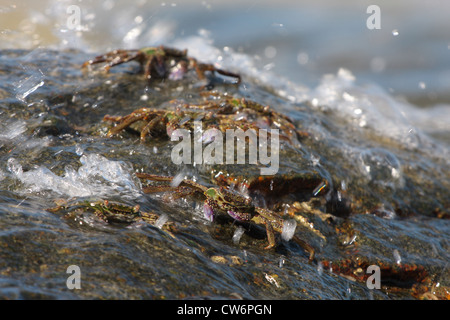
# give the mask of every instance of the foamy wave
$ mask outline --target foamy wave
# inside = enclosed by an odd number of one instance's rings
[[[97,154],[89,154],[80,156],[81,167],[77,170],[69,166],[65,167],[65,172],[63,176],[59,176],[44,166],[40,166],[32,170],[24,172],[21,164],[14,158],[9,158],[7,165],[8,169],[13,177],[21,181],[25,186],[27,192],[31,192],[50,191],[62,196],[73,197],[103,196],[120,195],[126,198],[137,198],[140,194],[140,187],[135,181],[132,176],[132,168],[123,162],[109,160],[104,157]]]
[[[255,62],[254,58],[244,53],[237,52],[230,48],[225,46],[222,50],[214,46],[213,41],[209,36],[208,32],[204,30],[200,30],[198,36],[194,36],[178,39],[173,42],[173,46],[180,48],[187,48],[190,56],[194,57],[200,61],[213,64],[218,68],[228,70],[232,70],[251,78],[255,82],[275,88],[278,94],[292,102],[299,102],[307,100],[309,89],[299,84],[294,84],[287,79],[268,70],[261,69]]]
[[[233,70],[251,78],[255,82],[273,88],[278,95],[293,103],[311,102],[313,107],[322,111],[332,111],[333,115],[346,121],[350,127],[369,130],[377,136],[391,139],[409,149],[429,147],[432,143],[418,126],[421,122],[417,119],[425,117],[431,127],[434,120],[427,116],[427,110],[420,109],[406,102],[397,99],[376,84],[360,84],[350,70],[341,69],[335,74],[324,75],[318,86],[314,88],[308,88],[290,81],[268,70],[258,68],[253,57],[242,53],[236,52],[227,47],[222,50],[214,46],[213,42],[207,31],[200,31],[200,35],[175,40],[173,45],[180,48],[187,48],[190,55],[201,61],[211,63],[220,68]],[[450,112],[440,112],[440,123],[450,123]]]
[[[386,92],[380,87],[373,84],[364,86],[358,85],[355,78],[350,71],[341,68],[336,75],[328,75],[324,76],[320,84],[310,94],[309,99],[314,107],[327,111],[331,111],[338,117],[345,119],[351,124],[357,127],[371,129],[380,136],[386,136],[403,143],[410,148],[415,148],[419,147],[419,133],[405,116],[409,112],[412,106],[394,99],[390,94]]]

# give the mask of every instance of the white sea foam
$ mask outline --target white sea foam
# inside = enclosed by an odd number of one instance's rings
[[[1,120],[0,118],[0,150],[7,147],[9,152],[13,151],[17,153],[21,153],[25,152],[32,157],[39,154],[44,148],[48,147],[52,140],[52,138],[47,136],[42,138],[38,137],[31,137],[26,134],[27,128],[30,124],[31,126],[37,122],[11,119]]]
[[[26,122],[22,120],[15,120],[11,122],[8,122],[8,121],[4,124],[0,124],[0,141],[7,141],[12,140],[18,137],[26,131]]]
[[[419,147],[420,139],[419,133],[405,115],[411,111],[413,107],[405,102],[398,101],[387,92],[380,87],[374,84],[368,85],[360,85],[349,70],[340,69],[336,75],[325,75],[319,85],[309,93],[309,99],[314,107],[321,110],[333,112],[334,115],[343,119],[347,119],[349,125],[356,127],[369,129],[379,136],[385,136],[403,144],[409,148],[415,148]]]
[[[14,177],[21,181],[26,187],[27,192],[31,192],[50,191],[62,196],[72,197],[103,196],[120,195],[126,198],[134,198],[138,197],[140,193],[139,189],[132,177],[132,168],[126,164],[120,161],[113,161],[97,154],[87,154],[80,157],[81,166],[76,170],[68,165],[63,176],[59,176],[44,166],[40,166],[34,169],[27,171],[23,171],[22,165],[14,158],[9,158],[7,165],[8,169]]]
[[[208,33],[203,32],[198,36],[194,36],[176,39],[172,45],[181,48],[187,48],[190,55],[201,61],[214,64],[218,68],[233,70],[242,74],[263,85],[267,85],[273,88],[277,94],[293,103],[311,102],[313,107],[320,111],[332,112],[334,116],[346,121],[349,127],[353,127],[357,130],[367,130],[379,137],[386,137],[410,149],[431,147],[432,143],[422,129],[435,129],[439,132],[448,131],[448,123],[450,123],[450,113],[446,107],[437,107],[432,109],[433,113],[428,115],[428,110],[420,109],[403,100],[398,99],[375,83],[360,83],[349,69],[340,68],[336,74],[327,74],[323,76],[320,82],[316,87],[308,88],[296,83],[292,83],[287,79],[270,71],[258,67],[254,58],[244,53],[237,52],[227,47],[220,49],[214,46],[213,40],[209,38]],[[436,120],[438,127],[432,126]],[[438,153],[442,154],[442,150],[434,150]],[[422,116],[426,123],[421,123]]]
[[[213,64],[217,68],[228,70],[232,70],[241,74],[251,77],[255,81],[264,85],[269,85],[277,90],[278,94],[293,102],[305,101],[308,97],[308,89],[300,84],[294,84],[287,79],[266,69],[258,67],[254,58],[244,53],[237,52],[229,47],[224,47],[222,50],[214,46],[213,40],[210,38],[208,33],[199,31],[200,35],[181,38],[174,41],[173,46],[180,48],[187,48],[190,56],[194,57],[200,61]]]
[[[213,38],[222,36],[206,29],[199,29],[197,36],[181,29],[185,21],[176,19],[176,12],[183,9],[155,4],[145,5],[139,0],[132,7],[126,1],[103,1],[83,5],[83,28],[75,30],[67,30],[67,8],[71,1],[46,1],[44,5],[46,14],[41,14],[39,10],[32,10],[28,20],[41,23],[55,33],[56,37],[79,49],[98,52],[115,48],[136,48],[148,45],[164,44],[182,49],[187,48],[188,54],[203,62],[211,63],[220,68],[232,70],[252,79],[252,81],[271,87],[281,96],[294,103],[312,101],[316,108],[329,111],[347,121],[349,125],[374,131],[377,135],[393,139],[409,148],[422,148],[424,143],[429,144],[423,133],[431,130],[438,138],[448,133],[448,124],[450,120],[450,114],[448,106],[424,110],[397,99],[379,86],[362,84],[349,70],[341,69],[335,74],[325,75],[317,86],[308,87],[300,83],[294,83],[272,69],[261,67],[260,57],[235,50],[227,46],[219,48]],[[273,58],[268,64],[279,63],[284,41],[290,41],[288,37],[280,43],[280,47],[269,42],[261,53]],[[29,95],[43,80],[42,72],[36,71],[30,85],[21,84],[17,90],[20,97]],[[305,46],[301,52],[300,64],[305,63],[314,68],[315,59]],[[375,70],[383,71],[390,60],[388,55],[380,64],[381,58],[375,59]],[[95,42],[90,37],[91,33],[85,31],[94,29],[99,31]],[[272,21],[272,25],[277,28],[287,28],[287,24]],[[445,17],[439,14],[435,22],[447,24]],[[418,79],[419,89],[424,90],[426,80]],[[447,73],[442,73],[440,82],[446,83],[448,78]],[[439,28],[439,24],[430,24],[428,32]],[[422,4],[416,2],[414,9],[421,10]],[[324,42],[328,47],[327,36],[317,42]],[[432,85],[427,83],[426,90],[431,90]],[[449,153],[448,149],[436,153],[445,152],[446,157]],[[237,40],[241,37],[240,33],[234,35]],[[262,36],[262,41],[271,39],[269,34],[266,39]],[[229,41],[235,47],[238,42]],[[297,70],[293,65],[290,72]],[[18,43],[23,43],[22,39],[18,38]],[[150,11],[150,18],[145,18]],[[252,30],[247,30],[253,37]],[[245,80],[242,86],[245,91]]]
[[[101,1],[83,6],[83,24],[90,30],[99,30],[99,37],[94,41],[88,37],[89,32],[69,30],[63,33],[58,31],[56,36],[79,49],[98,52],[116,48],[136,48],[148,45],[164,44],[182,49],[187,48],[188,54],[203,62],[210,63],[219,68],[235,71],[245,76],[241,87],[244,92],[249,83],[258,83],[271,88],[280,96],[293,103],[312,102],[313,108],[327,112],[343,120],[351,133],[360,130],[372,133],[379,137],[391,139],[409,149],[430,149],[429,154],[437,155],[443,159],[448,159],[450,154],[448,144],[443,147],[434,145],[426,134],[431,134],[439,139],[448,139],[450,118],[449,105],[442,105],[425,109],[419,108],[405,101],[400,100],[377,84],[363,84],[349,70],[341,69],[335,74],[324,75],[318,85],[305,86],[301,83],[293,83],[270,68],[262,68],[260,58],[255,54],[251,55],[232,49],[238,46],[240,40],[230,41],[230,46],[220,47],[214,43],[214,37],[219,39],[221,35],[201,28],[196,36],[189,31],[179,30],[183,25],[183,21],[178,20],[169,14],[169,6],[164,8],[159,6],[149,9],[139,1],[134,7],[123,1]],[[53,32],[56,25],[58,30],[66,29],[67,15],[66,10],[70,1],[47,1],[46,12],[44,24]],[[23,99],[39,86],[44,79],[42,72],[37,70],[27,82],[18,83],[16,93]],[[279,46],[269,43],[263,47],[269,49],[269,56],[277,55],[266,65],[278,64],[283,48],[283,40]],[[387,71],[391,67],[389,57],[384,58],[373,58],[372,69],[377,72]],[[315,58],[306,45],[299,54],[299,63],[314,67]],[[418,79],[418,90],[431,90],[433,85],[426,80]],[[345,146],[355,162],[359,162],[359,155],[363,150],[352,150],[350,146]],[[322,126],[318,126],[314,136],[326,135]],[[441,82],[446,83],[449,75],[444,72],[440,76]],[[151,19],[146,19],[145,10],[152,10]],[[288,25],[272,22],[273,26],[287,28]],[[313,120],[308,129],[315,130]],[[241,34],[234,34],[236,39],[240,39]],[[270,39],[268,34],[267,38],[262,37],[261,41]],[[101,18],[104,13],[109,19]],[[394,167],[393,176],[398,173]],[[323,37],[323,41],[327,43],[327,37]],[[39,18],[32,15],[31,20]],[[294,66],[290,72],[296,72]],[[244,81],[250,77],[253,81]],[[19,43],[24,43],[19,37]],[[267,54],[267,49],[261,53]]]

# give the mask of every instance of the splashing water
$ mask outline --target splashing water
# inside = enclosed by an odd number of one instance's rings
[[[360,155],[361,165],[361,171],[369,180],[384,186],[397,187],[401,187],[403,184],[401,165],[397,157],[393,154],[381,148],[375,148],[363,151]]]
[[[162,229],[162,228],[166,222],[167,222],[169,218],[167,214],[162,214],[157,220],[155,223],[155,227],[160,228],[158,229]]]
[[[40,166],[34,169],[24,172],[22,167],[18,161],[14,158],[9,158],[7,164],[8,170],[12,173],[13,177],[21,181],[27,188],[26,192],[31,192],[50,191],[57,194],[69,197],[110,196],[114,194],[133,199],[138,197],[140,193],[139,187],[131,176],[132,168],[120,161],[111,161],[97,154],[87,154],[80,157],[81,167],[77,170],[69,166],[65,167],[65,172],[63,176],[59,176],[44,166]]]
[[[232,240],[234,244],[238,244],[241,238],[245,231],[246,230],[242,227],[241,226],[237,227],[233,235]]]
[[[297,223],[295,220],[291,219],[286,219],[283,224],[283,227],[281,236],[283,240],[288,241],[294,236],[297,225]]]

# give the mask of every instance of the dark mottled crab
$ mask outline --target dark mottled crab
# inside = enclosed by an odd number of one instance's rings
[[[156,225],[160,216],[152,212],[147,212],[141,211],[139,205],[131,206],[116,202],[112,202],[107,200],[99,201],[91,201],[86,200],[68,204],[65,200],[61,202],[55,207],[46,210],[53,213],[62,212],[80,212],[78,213],[90,212],[103,221],[110,223],[124,223],[128,224],[136,222],[143,221],[152,225]],[[161,227],[165,230],[171,232],[177,232],[176,228],[173,223],[167,222]]]
[[[323,240],[327,242],[327,237],[323,235],[321,231],[315,228],[313,223],[304,215],[310,214],[316,216],[323,221],[333,219],[331,215],[322,211],[326,200],[325,199],[331,188],[331,184],[325,177],[315,170],[308,170],[297,172],[292,171],[285,173],[273,175],[261,175],[253,173],[249,170],[241,170],[237,173],[234,169],[235,174],[226,171],[224,167],[219,168],[211,171],[211,182],[219,186],[226,187],[230,187],[246,194],[253,198],[255,202],[263,201],[264,205],[276,212],[281,211],[285,214],[295,219],[296,221]]]
[[[226,213],[234,219],[243,222],[253,222],[257,224],[265,226],[269,244],[264,249],[272,249],[276,244],[274,230],[282,234],[285,221],[275,213],[267,209],[256,207],[250,198],[246,198],[236,192],[224,187],[217,188],[204,186],[191,180],[183,179],[178,186],[166,185],[151,185],[143,188],[144,193],[165,192],[170,191],[174,192],[173,199],[184,197],[191,195],[195,195],[204,200],[204,208],[205,216],[212,221],[214,214],[221,213]],[[144,173],[136,173],[138,178],[154,181],[167,182],[172,182],[175,177],[155,175]],[[315,250],[309,244],[294,235],[293,240],[309,253],[309,261],[314,260]]]
[[[268,175],[263,176],[259,175],[235,175],[228,173],[222,168],[210,172],[214,183],[221,186],[233,186],[240,190],[245,190],[251,193],[258,193],[270,198],[274,197],[279,198],[286,195],[300,193],[313,197],[322,196],[328,193],[330,189],[330,183],[318,172],[313,170],[301,172],[290,172],[286,174]]]
[[[162,132],[166,132],[169,139],[173,131],[179,128],[184,128],[193,132],[194,120],[201,120],[203,130],[214,128],[220,130],[223,134],[228,129],[241,129],[244,131],[251,129],[255,130],[272,128],[280,130],[279,135],[280,139],[293,143],[298,138],[302,138],[308,135],[307,133],[297,130],[291,119],[282,114],[275,111],[268,107],[247,99],[226,98],[215,101],[210,101],[198,104],[187,104],[177,100],[171,101],[171,105],[175,105],[175,110],[144,108],[139,109],[126,116],[116,116],[104,115],[104,121],[116,122],[116,126],[109,130],[108,136],[114,135],[129,127],[133,124],[140,121],[145,124],[139,128],[142,143],[150,133],[158,135]]]
[[[154,79],[161,79],[178,80],[182,79],[185,73],[193,68],[200,79],[204,79],[206,70],[212,73],[216,72],[225,76],[235,78],[238,85],[241,80],[240,75],[224,70],[217,68],[211,64],[200,63],[195,59],[187,56],[187,50],[181,50],[160,46],[158,47],[148,47],[136,50],[124,50],[118,49],[98,56],[91,60],[85,62],[82,67],[100,63],[106,63],[104,68],[107,71],[114,66],[131,61],[135,61],[139,63],[143,69],[145,74],[145,78],[150,81]]]

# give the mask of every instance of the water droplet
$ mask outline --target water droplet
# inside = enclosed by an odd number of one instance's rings
[[[123,39],[123,41],[127,43],[131,43],[139,37],[142,32],[143,31],[141,27],[135,27],[128,32]]]
[[[245,229],[241,226],[239,226],[235,231],[233,235],[232,240],[234,244],[239,244],[239,242],[241,238],[245,231]]]
[[[244,259],[243,259],[246,263],[248,261],[247,258],[248,260],[248,255],[246,250],[243,250],[243,255]]]
[[[263,69],[266,71],[268,71],[274,68],[275,66],[275,64],[273,63],[269,63],[265,65],[264,64]]]
[[[396,29],[395,28],[392,32],[393,37],[394,36],[398,36],[399,35],[399,31]]]
[[[402,183],[402,171],[400,162],[396,156],[390,152],[382,148],[373,148],[360,153],[361,166],[363,174],[373,182],[379,184],[387,186],[394,187]]]
[[[105,0],[107,1],[103,1],[102,5],[104,10],[108,11],[114,8],[115,4],[113,0]]]
[[[284,256],[282,254],[279,259],[279,267],[282,268],[286,261]]]
[[[297,56],[297,62],[301,65],[305,65],[309,62],[309,58],[308,54],[304,52],[300,52]]]
[[[317,196],[327,185],[326,181],[322,181],[313,191],[313,196]]]
[[[84,150],[81,146],[77,144],[75,148],[75,152],[78,156],[82,156],[84,152]]]
[[[181,172],[176,175],[175,175],[170,184],[173,187],[178,187],[180,184],[184,179],[185,178],[185,174]]]
[[[374,57],[370,62],[370,66],[372,71],[376,73],[379,73],[385,70],[386,66],[386,60],[380,57]]]
[[[265,274],[265,279],[270,283],[274,285],[278,288],[280,287],[280,286],[276,280],[273,276],[266,273]]]
[[[365,119],[361,119],[359,123],[359,126],[362,128],[366,126],[367,125],[367,121]]]
[[[39,71],[35,71],[33,72],[35,73],[30,76],[15,83],[14,83],[16,95],[16,98],[24,102],[28,95],[32,94],[32,93],[45,84],[44,80],[45,76],[40,69]]]
[[[401,260],[402,260],[399,252],[396,248],[393,252],[393,254],[396,264],[399,265],[401,264]]]
[[[168,221],[168,217],[167,214],[163,214],[156,220],[155,224],[155,228],[156,227],[160,229],[162,228],[164,224]]]
[[[343,92],[342,96],[344,100],[349,102],[353,102],[355,101],[355,97],[346,92]]]
[[[277,54],[277,49],[275,47],[271,46],[267,46],[264,51],[264,53],[266,57],[266,58],[270,59],[275,58],[275,57]]]
[[[273,27],[277,27],[282,28],[284,27],[284,24],[282,23],[278,23],[274,22],[272,25]]]
[[[7,161],[7,167],[9,171],[19,178],[22,176],[23,171],[22,167],[18,161],[14,158],[9,158]]]
[[[323,272],[323,265],[320,261],[317,266],[317,270],[319,274],[319,276],[321,276]]]
[[[281,236],[283,240],[288,241],[294,236],[297,224],[297,223],[295,220],[291,219],[286,219],[288,220],[284,220]]]
[[[318,156],[314,156],[316,155],[311,154],[310,159],[311,157],[311,162],[312,166],[316,166],[320,164],[320,157]]]

